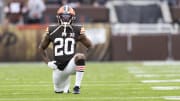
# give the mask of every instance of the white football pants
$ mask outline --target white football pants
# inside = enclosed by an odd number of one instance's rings
[[[74,56],[67,65],[63,71],[58,70],[60,69],[53,70],[53,75],[52,73],[54,87],[54,91],[58,92],[62,92],[63,91],[65,93],[67,93],[70,87],[70,75],[74,74],[76,73],[76,69],[75,69],[76,67],[75,60]]]

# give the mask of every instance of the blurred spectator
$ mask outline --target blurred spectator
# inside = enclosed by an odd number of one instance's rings
[[[86,5],[92,5],[94,2],[94,0],[80,0],[81,4]]]
[[[61,1],[59,0],[45,0],[45,3],[48,4],[55,4],[60,3],[57,1]]]
[[[27,9],[23,2],[17,0],[13,0],[6,5],[8,6],[5,6],[4,11],[6,15],[7,20],[8,19],[11,24],[23,24],[23,13],[24,15],[27,11]]]
[[[3,0],[0,0],[0,25],[2,23],[3,15],[3,4],[4,6]]]
[[[66,4],[72,7],[73,8],[79,7],[80,5],[80,0],[59,0],[58,2],[62,5],[66,5]]]
[[[160,0],[162,1],[166,1],[170,7],[180,7],[180,0]]]
[[[92,5],[96,7],[100,6],[104,6],[108,0],[79,0],[82,5]]]
[[[30,24],[38,23],[42,23],[44,11],[46,10],[46,6],[43,0],[29,0],[27,4],[28,8],[28,15],[27,19],[28,19],[27,23]]]
[[[167,0],[167,1],[170,7],[171,6],[177,6],[178,5],[178,1],[180,0]]]
[[[97,7],[102,6],[104,6],[106,4],[107,0],[95,0],[93,4],[93,6]]]

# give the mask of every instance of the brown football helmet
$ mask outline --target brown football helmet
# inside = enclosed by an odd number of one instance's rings
[[[58,22],[58,23],[63,24],[71,24],[74,20],[75,22],[75,12],[73,8],[67,5],[65,5],[61,7],[57,10],[57,17],[56,15]]]

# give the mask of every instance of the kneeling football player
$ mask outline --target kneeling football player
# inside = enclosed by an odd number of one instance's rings
[[[57,10],[57,14],[56,16],[58,21],[58,25],[51,25],[47,28],[46,32],[41,41],[39,48],[40,51],[44,61],[53,71],[52,78],[53,76],[54,91],[57,93],[68,93],[70,88],[70,77],[71,73],[76,75],[74,88],[73,89],[73,93],[75,94],[79,94],[80,92],[80,88],[85,68],[85,62],[86,58],[84,54],[80,53],[76,53],[76,45],[78,41],[85,45],[88,48],[92,48],[92,44],[85,34],[85,30],[82,26],[78,26],[72,23],[75,19],[75,11],[69,6],[66,5],[61,7]],[[54,44],[53,45],[53,61],[48,58],[46,50],[50,43]]]

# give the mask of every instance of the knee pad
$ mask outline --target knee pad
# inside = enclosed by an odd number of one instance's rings
[[[76,71],[80,72],[84,72],[85,70],[85,60],[84,59],[80,59],[76,61],[76,66],[77,64]]]
[[[76,61],[76,65],[79,66],[85,66],[85,59],[79,59]]]

